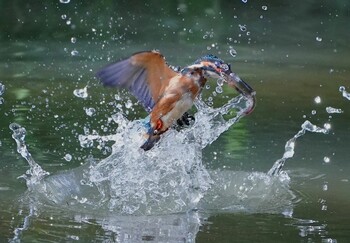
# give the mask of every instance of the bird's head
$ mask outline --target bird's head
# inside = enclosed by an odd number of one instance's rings
[[[209,54],[198,59],[193,65],[203,70],[206,78],[223,78],[225,82],[227,82],[229,86],[233,87],[240,93],[246,97],[250,98],[252,101],[252,106],[247,113],[250,113],[254,109],[255,105],[255,92],[248,83],[245,82],[236,75],[231,69],[231,65],[226,63],[219,58],[213,55]]]

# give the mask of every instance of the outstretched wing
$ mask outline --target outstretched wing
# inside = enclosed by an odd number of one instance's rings
[[[104,68],[97,73],[97,76],[105,86],[118,87],[124,88],[130,91],[142,104],[147,111],[150,112],[158,100],[164,89],[168,84],[170,79],[178,74],[170,68],[166,63],[162,54],[156,51],[146,51],[137,53],[126,59],[110,65]]]

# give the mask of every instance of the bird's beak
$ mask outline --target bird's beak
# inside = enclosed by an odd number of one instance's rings
[[[244,81],[237,75],[230,70],[230,68],[226,69],[228,70],[222,70],[221,75],[228,84],[230,87],[234,87],[237,91],[247,98],[249,99],[250,103],[251,103],[249,109],[244,113],[248,114],[252,112],[255,107],[256,103],[255,93],[256,95],[256,93],[250,85]]]

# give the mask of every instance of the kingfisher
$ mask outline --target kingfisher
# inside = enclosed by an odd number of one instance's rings
[[[140,147],[145,151],[150,150],[160,139],[160,135],[167,131],[176,121],[186,121],[192,117],[186,113],[192,106],[196,97],[198,96],[209,78],[217,79],[222,78],[244,96],[252,98],[253,102],[251,106],[246,113],[250,113],[254,108],[255,104],[255,92],[250,86],[231,71],[231,67],[218,57],[210,54],[202,57],[197,60],[193,64],[181,69],[177,69],[168,65],[163,55],[157,50],[139,52],[132,55],[128,58],[109,65],[100,70],[96,75],[101,81],[103,85],[111,87],[124,88],[133,94],[143,106],[148,113],[150,117],[147,134],[147,141]]]

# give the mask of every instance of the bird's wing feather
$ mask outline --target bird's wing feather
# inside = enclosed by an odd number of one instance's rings
[[[151,111],[164,89],[168,84],[170,79],[178,74],[170,68],[166,63],[162,54],[156,51],[146,51],[144,52],[140,52],[133,55],[127,59],[112,64],[104,68],[97,73],[97,76],[104,85],[108,86],[124,88],[129,90],[142,104],[147,111]]]

